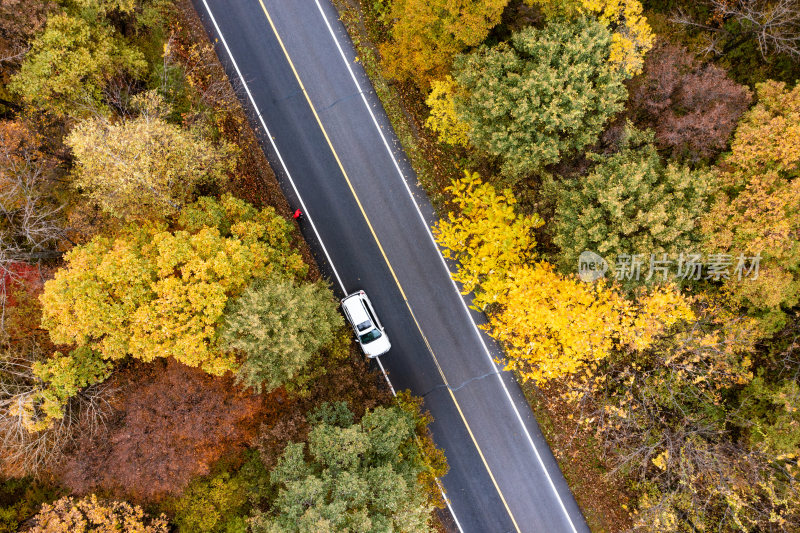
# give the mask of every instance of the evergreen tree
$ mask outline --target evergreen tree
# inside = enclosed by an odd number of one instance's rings
[[[332,531],[342,532],[373,531],[418,533],[432,531],[429,521],[432,506],[417,478],[428,468],[414,439],[416,422],[411,414],[398,407],[378,407],[364,415],[360,422],[354,423],[345,403],[324,405],[321,412],[313,413],[310,419],[312,426],[307,444],[290,442],[270,476],[272,483],[278,487],[278,494],[270,514],[257,513],[250,524],[254,533],[276,533]]]
[[[474,145],[501,159],[503,176],[518,179],[575,152],[596,141],[608,118],[622,109],[626,93],[621,74],[608,63],[611,34],[602,24],[582,17],[573,22],[552,22],[541,30],[530,27],[513,34],[510,43],[503,43],[491,48],[483,46],[471,54],[459,57],[454,64],[454,78],[467,95],[455,98],[457,114],[470,127],[469,138]]]
[[[598,163],[589,175],[568,179],[561,183],[556,214],[556,229],[554,242],[561,247],[562,267],[574,272],[580,252],[588,250],[598,253],[612,264],[619,254],[644,254],[644,264],[648,264],[651,253],[662,259],[662,253],[696,252],[699,246],[699,232],[694,232],[697,221],[707,208],[713,174],[703,170],[694,170],[672,163],[664,165],[652,143],[652,134],[629,128],[623,135],[619,152],[609,156],[593,156]]]
[[[271,390],[298,378],[311,357],[323,346],[333,341],[335,333],[343,324],[331,291],[323,283],[304,283],[296,286],[290,279],[273,276],[266,280],[256,282],[232,303],[227,311],[222,332],[223,344],[225,348],[242,352],[247,357],[238,371],[238,377],[241,382],[260,391],[263,385],[267,390]]]

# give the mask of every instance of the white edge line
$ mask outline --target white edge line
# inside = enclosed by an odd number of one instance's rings
[[[501,384],[532,449],[548,480],[550,486],[557,498],[561,508],[574,532],[578,532],[561,498],[537,448],[514,402],[498,368],[483,338],[477,325],[472,318],[463,297],[454,280],[438,245],[435,240],[422,212],[413,195],[409,185],[376,118],[335,33],[319,1],[314,0],[324,21],[351,76],[379,134],[409,195],[446,271],[454,289],[456,290],[469,320],[472,324],[480,341],[485,353],[491,364],[497,371],[496,375]]]
[[[317,239],[321,246],[330,266],[343,293],[347,294],[345,287],[318,232],[314,223],[283,159],[266,124],[243,76],[234,57],[231,52],[215,18],[206,0],[202,0],[203,4],[226,51],[243,86],[274,151],[275,151],[283,169],[300,203],[303,212],[307,218]]]
[[[205,8],[244,88],[262,126],[266,133],[272,147],[276,154],[309,222],[316,237],[321,246],[331,268],[342,291],[347,294],[345,287],[322,240],[299,192],[266,124],[232,53],[206,0],[202,0]],[[437,485],[459,531],[463,533],[461,526],[439,479],[436,478]],[[376,359],[394,397],[396,392],[379,358]]]

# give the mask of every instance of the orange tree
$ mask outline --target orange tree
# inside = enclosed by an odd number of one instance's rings
[[[797,305],[800,292],[800,158],[800,84],[789,90],[784,83],[770,81],[757,85],[758,103],[742,117],[732,144],[730,156],[725,159],[718,179],[719,193],[709,213],[702,221],[708,252],[762,257],[757,279],[740,279],[733,275],[725,284],[740,304],[745,305],[760,317],[769,330],[780,327],[786,320],[785,310]]]
[[[390,31],[392,39],[381,46],[384,67],[391,76],[404,81],[413,81],[417,86],[426,91],[430,88],[430,80],[443,78],[448,71],[455,55],[484,41],[491,29],[500,21],[500,17],[509,0],[393,0],[390,18],[394,21]]]

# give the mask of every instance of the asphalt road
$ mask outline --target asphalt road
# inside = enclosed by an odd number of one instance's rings
[[[445,451],[451,471],[442,479],[456,532],[564,532],[589,530],[516,382],[493,363],[499,350],[476,326],[484,318],[467,309],[428,230],[435,215],[398,143],[333,6],[326,0],[193,0],[231,80],[237,86],[291,205],[305,210],[302,229],[321,265],[342,293],[363,289],[368,293],[394,347],[381,360],[395,389],[408,389],[422,397],[435,420],[431,427],[435,443]]]

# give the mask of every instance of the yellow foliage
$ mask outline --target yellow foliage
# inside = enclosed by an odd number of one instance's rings
[[[504,345],[507,358],[507,369],[516,371],[523,380],[531,380],[541,383],[592,369],[597,362],[607,357],[618,341],[624,326],[634,314],[633,305],[603,283],[589,284],[558,274],[547,262],[534,265],[517,266],[505,279],[506,291],[500,298],[502,310],[489,316],[490,335]]]
[[[430,114],[425,123],[427,127],[437,133],[439,141],[453,145],[468,146],[469,142],[468,135],[470,130],[469,125],[459,120],[457,116],[453,99],[456,87],[454,80],[448,75],[442,80],[434,80],[431,85],[431,91],[426,99],[426,103],[430,109]]]
[[[642,72],[645,54],[651,49],[654,43],[654,35],[646,19],[642,14],[642,4],[637,0],[583,0],[584,7],[589,11],[597,14],[599,20],[609,26],[613,31],[609,61],[629,77],[636,75]]]
[[[225,196],[221,202],[199,203],[209,209],[189,208],[198,220],[186,220],[192,229],[169,232],[162,226],[143,226],[130,229],[116,238],[98,237],[85,245],[75,248],[66,255],[66,267],[57,271],[53,279],[47,282],[40,298],[43,308],[42,323],[55,343],[88,346],[100,352],[105,359],[120,359],[130,355],[148,361],[161,357],[173,357],[186,365],[200,367],[211,374],[220,375],[237,367],[234,357],[219,350],[216,331],[229,298],[240,293],[253,278],[264,278],[274,270],[293,275],[306,273],[301,256],[289,250],[289,225],[269,210],[259,212],[243,202]],[[230,237],[221,234],[223,219],[197,221],[216,208],[216,216],[224,209],[234,221],[230,226]]]
[[[421,89],[428,90],[431,79],[441,79],[448,71],[455,56],[467,48],[482,43],[492,28],[500,21],[501,13],[510,0],[483,0],[479,2],[474,0],[392,0],[391,18],[394,22],[391,27],[391,41],[380,46],[383,63],[390,76],[403,80],[413,80]]]
[[[225,143],[215,146],[198,132],[185,130],[149,113],[159,113],[164,104],[159,98],[150,93],[135,102],[142,108],[143,115],[113,124],[101,116],[82,121],[71,131],[65,141],[75,154],[74,186],[80,189],[105,211],[120,218],[139,219],[159,218],[177,213],[184,204],[191,200],[198,185],[216,182],[223,183],[235,165],[235,148]]]
[[[497,283],[514,267],[531,257],[536,243],[531,231],[544,223],[538,215],[519,217],[513,208],[517,202],[509,190],[498,193],[492,185],[483,182],[478,174],[465,171],[464,178],[453,181],[446,191],[453,195],[452,202],[457,210],[448,214],[448,220],[439,222],[433,231],[437,241],[444,249],[444,257],[458,260],[459,267],[453,278],[460,283],[464,294],[476,291],[475,305],[482,309],[496,301],[500,288]]]
[[[521,265],[513,269],[503,281],[504,291],[499,294],[500,310],[489,315],[490,335],[502,343],[507,354],[507,369],[515,370],[523,380],[532,380],[543,383],[552,379],[569,378],[579,375],[591,378],[597,363],[608,357],[614,349],[645,349],[677,322],[694,319],[689,300],[670,287],[657,288],[640,296],[635,303],[630,301],[602,281],[592,284],[580,281],[573,276],[564,276],[556,272],[551,264],[541,263],[536,265]]]
[[[642,350],[648,347],[663,333],[679,321],[692,321],[695,317],[690,305],[692,301],[684,296],[673,287],[667,286],[663,287],[656,287],[647,292],[641,294],[637,299],[636,311],[632,325],[626,332],[628,336],[622,340],[627,346],[636,350]]]
[[[522,379],[543,382],[553,379],[579,376],[586,381],[593,381],[592,373],[598,362],[608,357],[613,350],[646,349],[677,322],[694,320],[691,301],[671,287],[656,287],[639,295],[635,302],[630,301],[603,281],[591,284],[558,273],[547,263],[532,264],[535,241],[530,232],[544,223],[538,216],[520,217],[513,211],[516,201],[509,190],[499,193],[489,184],[483,183],[477,173],[465,172],[464,178],[454,181],[447,191],[451,193],[456,210],[434,228],[434,234],[446,257],[457,260],[458,268],[452,279],[462,284],[464,294],[475,292],[474,305],[483,311],[491,305],[488,330],[504,347],[507,358],[507,369],[515,370]]]
[[[800,263],[800,247],[796,244],[800,229],[800,101],[800,84],[789,90],[784,83],[768,81],[757,85],[758,103],[742,116],[722,172],[718,174],[719,193],[711,208],[701,222],[708,252],[731,254],[735,265],[737,255],[762,256],[756,276],[732,276],[725,283],[727,289],[738,298],[738,304],[757,309],[763,316],[764,324],[773,329],[779,328],[786,319],[781,309],[789,309],[797,304],[800,293],[800,277],[796,266]]]

